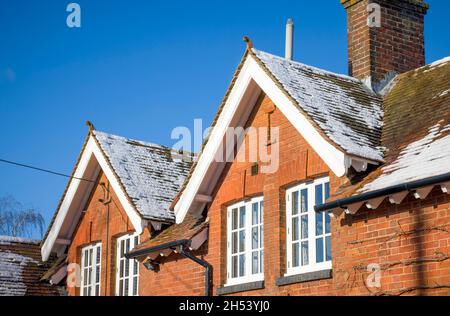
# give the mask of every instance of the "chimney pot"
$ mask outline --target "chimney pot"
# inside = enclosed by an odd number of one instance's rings
[[[294,24],[293,19],[289,18],[286,25],[286,34],[285,59],[291,61],[293,58],[293,54],[294,34]]]

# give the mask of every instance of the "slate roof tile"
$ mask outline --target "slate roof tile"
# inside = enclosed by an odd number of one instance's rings
[[[180,188],[192,165],[184,159],[175,160],[173,155],[174,153],[170,148],[155,144],[132,140],[126,138],[97,131],[93,131],[93,133],[130,198],[144,219],[170,221],[174,221],[174,215],[169,206]]]
[[[41,277],[53,263],[54,257],[45,263],[41,262],[40,242],[28,239],[0,236],[0,296],[59,296],[64,294],[64,290],[60,287],[51,285],[40,281]]]

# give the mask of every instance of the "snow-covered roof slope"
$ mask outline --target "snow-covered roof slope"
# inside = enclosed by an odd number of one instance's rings
[[[383,100],[384,122],[381,143],[385,153],[385,163],[376,170],[365,176],[360,181],[349,184],[343,185],[331,199],[336,200],[402,184],[450,173],[450,58],[444,58],[428,65],[399,75],[395,78],[390,88],[386,93]]]
[[[408,145],[405,149],[401,151],[397,159],[392,163],[382,168],[382,174],[357,192],[362,193],[387,188],[399,184],[406,183],[431,177],[445,174],[450,172],[450,124],[442,127],[439,124],[430,128],[428,135],[423,138]]]
[[[117,175],[125,190],[130,199],[144,219],[157,220],[174,220],[174,214],[169,208],[173,198],[175,197],[190,169],[191,163],[189,162],[174,160],[172,156],[173,153],[170,148],[150,143],[132,140],[98,131],[92,132],[106,156],[111,166]]]
[[[337,74],[292,61],[257,50],[252,48],[253,53],[282,86],[287,93],[295,100],[300,109],[310,117],[329,139],[349,154],[376,161],[383,161],[383,154],[379,146],[381,131],[383,124],[382,100],[361,81],[351,77]]]
[[[39,241],[36,241],[28,239],[0,236],[0,296],[23,296],[27,295],[40,296],[49,295],[53,296],[61,294],[61,288],[40,282],[40,278],[45,271],[49,268],[52,262],[44,264],[40,261],[40,254]]]

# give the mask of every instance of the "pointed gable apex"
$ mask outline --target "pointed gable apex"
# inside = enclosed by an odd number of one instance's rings
[[[206,203],[202,197],[211,195],[225,164],[214,161],[214,157],[221,147],[228,127],[233,126],[244,126],[261,92],[265,93],[274,103],[289,121],[338,177],[345,175],[348,169],[352,165],[359,169],[365,169],[369,163],[378,164],[383,158],[372,145],[376,144],[377,139],[377,129],[381,127],[381,123],[373,122],[374,133],[367,137],[367,143],[362,145],[357,143],[358,137],[349,137],[350,131],[354,134],[364,123],[356,122],[354,127],[346,126],[344,116],[338,122],[342,128],[339,133],[332,133],[319,123],[324,121],[324,117],[316,116],[318,110],[309,112],[305,109],[304,100],[297,99],[304,91],[294,96],[292,92],[293,82],[303,89],[320,88],[312,87],[311,81],[297,82],[295,78],[291,78],[290,84],[284,86],[280,76],[281,72],[280,66],[272,65],[273,69],[267,64],[272,55],[248,48],[234,76],[230,86],[215,118],[210,135],[204,145],[203,150],[186,181],[174,204],[174,208],[177,223],[181,223],[188,212],[200,213]],[[358,96],[350,96],[350,100],[354,102],[348,106],[353,109],[358,101],[365,98],[369,99],[370,104],[354,111],[374,111],[381,121],[381,109],[377,108],[381,101],[372,93],[365,88],[363,83],[355,79],[334,74],[330,80],[335,83],[340,80],[344,81],[343,93],[357,90]],[[329,99],[337,91],[323,90],[323,99]],[[323,72],[315,75],[323,82],[331,73]],[[299,68],[301,64],[286,61],[288,67]],[[321,106],[322,113],[326,115],[328,103]],[[339,100],[345,102],[345,96],[341,95]],[[291,72],[286,76],[299,76]],[[263,57],[270,57],[265,62]],[[328,126],[333,127],[332,121]]]
[[[68,184],[46,234],[41,249],[42,256],[45,261],[52,252],[62,253],[67,245],[77,225],[83,210],[97,181],[100,170],[104,173],[111,185],[136,232],[140,234],[148,221],[170,223],[174,222],[174,215],[170,209],[170,203],[183,181],[190,167],[190,162],[179,162],[172,159],[170,149],[163,146],[129,139],[97,131],[91,128],[74,169],[72,176]]]

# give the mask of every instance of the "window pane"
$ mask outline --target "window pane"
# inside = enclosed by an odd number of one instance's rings
[[[298,207],[299,203],[298,202],[299,192],[297,191],[292,193],[292,215],[294,215],[298,214]]]
[[[238,275],[237,276],[238,268],[238,258],[237,256],[233,256],[232,259],[232,278],[236,278]]]
[[[120,247],[120,256],[123,257],[124,257],[125,253],[125,241],[123,240],[121,240]]]
[[[309,264],[309,256],[308,247],[308,243],[307,241],[303,241],[301,245],[302,261],[302,265],[304,266]]]
[[[84,275],[83,280],[84,278],[83,282],[85,287],[88,283],[88,269],[85,269],[84,271]]]
[[[265,247],[264,246],[264,240],[263,229],[263,225],[262,225],[259,227],[260,231],[260,240],[261,248]]]
[[[135,297],[138,293],[138,277],[136,277],[138,276],[134,277],[133,288],[133,294]]]
[[[325,214],[325,233],[327,234],[331,232],[331,219],[330,214],[331,213],[327,212]]]
[[[123,280],[120,280],[119,285],[119,296],[123,296]]]
[[[89,250],[89,256],[88,265],[91,266],[92,264],[93,249],[91,247]]]
[[[233,230],[237,229],[238,225],[238,209],[232,209],[232,228]]]
[[[241,277],[245,275],[245,255],[240,255],[239,258],[239,276]]]
[[[259,223],[263,223],[263,215],[264,207],[264,203],[262,200],[260,203],[260,208],[259,217],[260,215]]]
[[[301,212],[304,213],[308,211],[308,191],[307,189],[303,189],[301,192]]]
[[[101,255],[101,248],[99,245],[97,248],[96,263],[98,264],[100,263]]]
[[[323,262],[324,260],[324,249],[323,238],[320,238],[316,239],[316,262],[319,263]]]
[[[264,250],[260,251],[260,271],[262,274],[263,270],[264,256],[264,251],[262,251]]]
[[[300,258],[299,253],[299,243],[295,243],[293,244],[292,245],[292,266],[294,267],[298,267],[299,265]]]
[[[241,230],[240,232],[239,230],[239,252],[241,252],[245,251],[245,231]]]
[[[100,286],[98,285],[97,284],[95,294],[96,296],[100,296]]]
[[[232,246],[231,253],[233,253],[233,254],[238,252],[238,248],[237,247],[238,243],[237,232],[233,232],[232,235]]]
[[[259,216],[258,203],[253,203],[252,206],[252,225],[255,225],[259,223]]]
[[[325,184],[325,200],[327,200],[330,196],[330,183],[328,182],[326,183]]]
[[[88,265],[88,250],[85,250],[84,253],[84,266],[87,267]]]
[[[308,215],[303,215],[301,218],[301,238],[304,239],[308,238]]]
[[[296,241],[299,240],[299,217],[296,217],[292,218],[292,241]]]
[[[100,266],[97,266],[96,269],[95,282],[98,283],[100,282]]]
[[[323,212],[318,212],[315,214],[316,222],[316,236],[319,236],[323,234]]]
[[[258,249],[259,247],[259,245],[258,226],[252,228],[252,249]]]
[[[259,273],[259,253],[260,252],[256,251],[252,253],[252,274],[256,274]]]
[[[125,260],[125,267],[124,271],[125,277],[128,277],[129,275],[129,266],[130,260]]]
[[[320,184],[315,186],[315,205],[319,205],[323,204],[323,186]]]
[[[138,274],[138,264],[137,260],[133,260],[133,274],[136,275]]]
[[[331,261],[331,237],[329,236],[327,237],[326,238],[326,261]]]
[[[129,279],[125,279],[124,284],[125,284],[124,295],[127,296],[129,295]]]
[[[239,213],[240,218],[239,223],[239,227],[241,228],[245,227],[245,217],[246,209],[245,207],[241,207]]]

